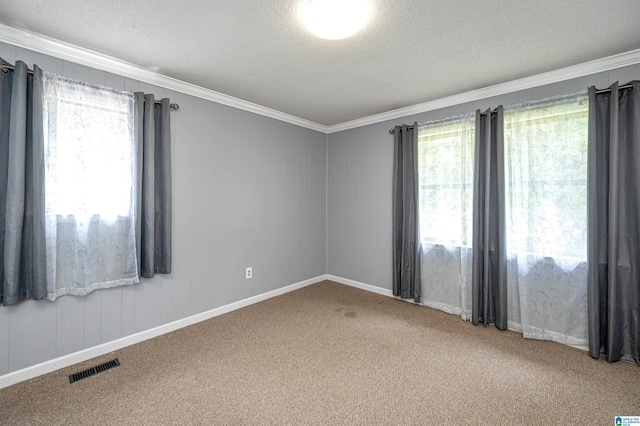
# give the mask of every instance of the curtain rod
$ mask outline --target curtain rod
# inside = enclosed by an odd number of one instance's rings
[[[618,87],[619,90],[625,89],[629,89],[633,90],[634,88],[634,83],[629,83],[631,84],[627,84],[619,86]],[[606,89],[595,90],[595,94],[599,94],[611,92],[611,88]],[[395,130],[395,128],[393,128],[389,130],[389,134],[394,134]],[[486,115],[486,112],[481,112],[481,115]],[[412,124],[411,125],[406,127],[410,128],[413,128]]]
[[[8,72],[8,70],[13,70],[16,68],[12,65],[10,65],[4,63],[0,65],[0,69],[4,72]],[[176,103],[170,103],[170,109],[177,110],[179,109],[179,105]],[[33,75],[33,70],[29,69],[27,69],[29,74]],[[161,104],[163,102],[157,100],[153,103],[157,104]]]
[[[394,134],[395,130],[395,128],[393,128],[389,130],[390,135],[391,134]],[[414,128],[414,126],[412,125],[408,125],[405,127],[410,128]]]
[[[634,84],[630,83],[632,84],[629,84],[618,86],[618,89],[632,89],[634,88]],[[599,94],[604,93],[611,92],[611,89],[609,88],[605,89],[597,90],[596,89],[595,94]]]

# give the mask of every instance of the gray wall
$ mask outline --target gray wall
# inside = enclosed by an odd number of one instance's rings
[[[327,135],[272,119],[12,46],[0,42],[0,56],[11,63],[20,60],[69,77],[130,91],[146,91],[180,104],[180,110],[172,112],[174,199],[174,273],[167,276],[160,275],[134,286],[97,291],[84,298],[65,296],[55,301],[28,301],[13,307],[0,307],[0,375],[129,335],[326,273],[391,290],[391,182],[393,147],[389,129],[397,124],[435,120],[482,109],[575,92],[590,85],[605,87],[617,80],[624,82],[640,78],[639,65],[399,119]],[[254,279],[244,280],[245,266],[254,266]]]
[[[63,296],[55,301],[28,301],[12,307],[0,307],[0,375],[129,335],[326,273],[326,135],[318,132],[126,78],[96,70],[6,44],[0,43],[0,57],[12,63],[19,60],[65,76],[130,91],[142,91],[169,98],[180,105],[180,110],[172,112],[174,254],[173,275],[159,275],[134,286],[95,291],[86,297]],[[244,280],[246,266],[253,266],[254,278]]]
[[[388,130],[398,124],[422,123],[495,107],[500,104],[509,105],[558,95],[574,93],[593,85],[603,89],[616,81],[623,83],[640,78],[640,65],[634,65],[610,71],[473,102],[458,105],[386,122],[379,123],[330,134],[328,148],[328,195],[327,200],[328,216],[328,273],[333,275],[392,290],[391,251],[391,222],[393,139]]]

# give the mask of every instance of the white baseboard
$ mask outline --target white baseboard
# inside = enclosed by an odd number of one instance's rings
[[[386,289],[361,282],[332,275],[326,275],[326,279],[332,281],[342,284],[357,288],[386,296],[396,298],[393,294],[392,290]]]
[[[0,389],[10,386],[17,383],[73,365],[114,351],[203,321],[298,289],[329,279],[329,275],[325,274],[258,295],[222,306],[217,308],[137,333],[57,358],[0,376]]]

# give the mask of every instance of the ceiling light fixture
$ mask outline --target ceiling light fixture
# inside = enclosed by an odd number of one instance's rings
[[[369,1],[365,0],[305,0],[301,9],[303,22],[308,30],[315,35],[322,38],[332,40],[344,39],[353,35],[362,29],[368,20],[370,9]]]

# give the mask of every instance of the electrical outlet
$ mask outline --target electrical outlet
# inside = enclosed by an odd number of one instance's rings
[[[251,279],[253,275],[252,271],[252,267],[247,267],[245,273],[246,280],[247,279]]]

